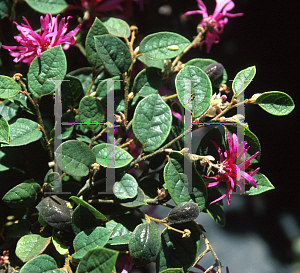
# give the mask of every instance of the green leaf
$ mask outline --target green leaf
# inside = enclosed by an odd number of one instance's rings
[[[130,28],[128,24],[123,20],[111,17],[104,17],[106,18],[101,18],[102,23],[104,24],[107,29],[109,33],[109,34],[120,37],[124,37],[129,38],[130,34]]]
[[[0,1],[0,19],[2,19],[6,16],[9,16],[11,12],[12,4],[13,3],[9,0],[4,0]]]
[[[245,159],[253,155],[258,151],[260,152],[255,158],[251,160],[251,164],[260,162],[261,150],[261,146],[259,141],[256,135],[247,128],[239,124],[233,125],[227,125],[226,123],[226,129],[225,131],[229,130],[231,134],[231,140],[232,138],[232,133],[238,134],[237,133],[237,129],[241,130],[238,132],[243,132],[244,137],[243,135],[245,141],[247,141],[247,146],[249,146],[249,148],[247,152],[245,154]],[[244,162],[244,160],[243,156],[241,160],[243,160]],[[226,135],[225,134],[227,140],[227,133]]]
[[[199,232],[197,228],[197,224],[194,222],[186,222],[188,223],[176,224],[170,225],[175,228],[180,230],[189,229],[191,233],[190,237],[182,238],[182,234],[178,232],[165,228],[161,235],[162,246],[156,260],[156,269],[158,273],[169,268],[183,268],[183,272],[187,272],[194,262],[197,256],[200,245],[200,237]]]
[[[214,157],[215,159],[214,163],[220,162],[220,157],[218,152],[214,145],[212,144],[211,140],[215,142],[220,147],[222,152],[224,152],[226,146],[225,141],[220,131],[216,125],[216,127],[210,126],[214,128],[209,128],[205,135],[202,138],[197,149],[196,154],[198,154],[201,156],[205,156],[210,155]]]
[[[40,57],[34,58],[30,65],[28,73],[28,87],[34,96],[38,98],[42,96],[48,95],[54,93],[57,85],[59,85],[52,80],[62,80],[65,78],[67,67],[66,57],[63,50],[61,46],[56,46],[43,52]]]
[[[158,94],[150,95],[139,102],[135,110],[133,120],[132,127],[134,134],[137,138],[143,145],[143,150],[147,152],[155,150],[163,144],[167,138],[170,132],[172,121],[172,114],[170,108]]]
[[[12,122],[10,125],[10,137],[9,144],[2,144],[2,147],[7,146],[22,146],[38,140],[42,137],[42,133],[38,128],[39,124],[31,120],[23,118],[20,118]]]
[[[95,132],[95,133],[99,132],[102,127],[102,123],[104,119],[104,115],[103,108],[99,100],[94,97],[89,96],[85,96],[80,102],[79,109],[79,116],[80,122],[82,122],[84,127]]]
[[[98,36],[94,37],[95,39],[96,49],[99,56],[104,66],[109,73],[113,75],[118,75],[126,72],[129,68],[131,64],[131,54],[129,49],[127,45],[118,38],[109,34],[105,34]]]
[[[52,241],[54,246],[56,250],[60,255],[64,255],[69,254],[68,247],[61,242],[58,237],[54,229],[52,231]]]
[[[218,63],[217,61],[210,59],[198,58],[194,58],[196,59],[189,60],[185,65],[185,66],[189,65],[198,67],[204,71],[208,66],[214,63]],[[222,84],[226,84],[228,77],[226,70],[224,68],[223,75],[216,79],[217,80],[212,81],[212,85],[216,87],[218,87],[222,85]]]
[[[135,217],[133,214],[128,215],[127,213],[126,215],[122,215],[113,219],[106,223],[106,226],[108,230],[112,231],[112,233],[111,237],[108,242],[109,245],[120,245],[129,244],[129,241],[131,237],[131,235],[134,230],[136,226],[142,223],[140,218]]]
[[[18,222],[8,226],[5,229],[5,233],[7,237],[12,238],[19,238],[23,236],[28,234],[30,232],[32,225],[30,221],[26,219],[19,219]]]
[[[133,158],[128,152],[121,148],[112,144],[103,143],[98,145],[94,146],[92,150],[96,156],[96,162],[102,166],[104,167],[113,168],[120,168],[125,166],[129,164],[133,159]]]
[[[132,175],[126,173],[117,177],[115,184],[114,182],[113,191],[115,196],[120,199],[124,199],[133,198],[137,195],[138,185],[137,181],[135,179]]]
[[[64,272],[66,271],[57,269],[57,265],[55,260],[51,257],[45,254],[42,254],[28,262],[21,268],[20,273],[29,273],[27,272],[34,273],[66,273]]]
[[[98,221],[93,214],[89,209],[81,205],[80,205],[76,207],[72,216],[72,228],[74,232],[76,235],[80,233],[80,232],[89,228],[98,226]]]
[[[1,119],[0,117],[0,143],[5,143],[9,144],[9,139],[10,129],[9,125],[7,121],[4,117],[0,115]]]
[[[95,248],[96,247],[104,247],[108,241],[112,233],[113,232],[103,227],[93,227],[95,228],[90,228],[80,232],[76,236],[73,242],[74,249],[76,253],[72,255],[73,258],[78,259],[82,259],[85,254],[90,250]]]
[[[86,208],[94,215],[96,219],[105,220],[106,220],[106,217],[104,215],[91,205],[89,204],[85,201],[75,196],[71,196],[69,199],[73,200],[75,203],[79,205],[79,204]]]
[[[139,48],[139,52],[144,54],[148,57],[152,59],[170,59],[175,57],[179,55],[190,43],[190,41],[184,37],[176,33],[168,32],[159,32],[146,36],[141,42]]]
[[[151,59],[144,55],[142,55],[138,57],[138,60],[144,64],[148,67],[154,67],[159,69],[162,70],[164,69],[164,60],[155,60]]]
[[[112,272],[114,266],[116,262],[118,256],[118,252],[113,250],[107,249],[101,247],[97,247],[97,248],[92,249],[87,252],[82,259],[78,267],[77,273],[97,273]]]
[[[74,123],[73,124],[75,123],[75,118],[72,112],[66,112],[61,116],[61,120],[62,122],[66,122],[70,123],[70,125],[63,125],[61,128],[61,136],[63,140],[69,138],[71,135],[73,131],[74,127],[75,126],[71,124]]]
[[[236,97],[246,89],[246,88],[250,83],[254,77],[256,73],[256,68],[257,67],[253,66],[239,72],[236,76],[232,84],[232,88],[234,93],[235,93],[235,97]]]
[[[167,269],[160,272],[161,273],[184,273],[183,269],[181,268],[169,268],[171,269]]]
[[[195,202],[199,207],[200,212],[204,209],[207,197],[207,190],[205,185],[201,177],[193,165],[192,180],[192,185],[189,185],[190,191],[192,191],[191,194],[186,186],[185,181],[188,179],[184,173],[184,157],[181,153],[177,152],[173,152],[169,154],[169,160],[164,169],[164,179],[169,193],[176,205],[178,205],[184,202]]]
[[[9,121],[14,118],[17,114],[17,112],[19,108],[16,104],[11,102],[10,100],[6,99],[1,103],[0,104],[0,115],[1,115],[8,121]]]
[[[138,75],[135,77],[132,90],[136,97],[133,100],[132,105],[134,105],[136,100],[140,97],[145,97],[152,94],[156,94],[160,88],[162,84],[162,78],[158,75],[159,69],[152,67],[151,67],[141,70]]]
[[[131,238],[129,242],[129,249],[130,255],[133,261],[136,266],[144,266],[148,264],[153,261],[156,257],[160,249],[161,244],[161,240],[157,225],[152,221],[149,223],[144,223],[137,226],[132,234]]]
[[[75,77],[80,80],[81,83],[85,92],[88,90],[91,83],[93,79],[93,69],[95,68],[89,67],[84,67],[77,69],[67,74]],[[100,80],[103,79],[104,75],[104,71],[98,75],[91,88],[90,93],[94,92]]]
[[[108,31],[104,24],[96,17],[93,24],[89,30],[89,31],[86,37],[86,41],[85,44],[87,59],[92,66],[98,71],[103,67],[100,59],[98,55],[96,50],[94,37],[99,35],[108,34]]]
[[[22,208],[27,207],[34,203],[37,197],[37,191],[38,193],[41,189],[40,185],[35,182],[31,180],[27,180],[22,183],[9,190],[4,196],[2,199],[6,204],[7,205],[12,208]]]
[[[83,98],[84,94],[83,88],[81,83],[80,80],[73,76],[66,75],[65,80],[61,83],[62,101],[62,105],[64,109],[77,108],[78,108],[81,99]]]
[[[3,99],[15,97],[21,89],[21,88],[12,78],[5,76],[0,75],[0,98]]]
[[[66,9],[67,7],[67,3],[63,0],[55,0],[51,1],[45,0],[26,0],[27,4],[33,9],[38,12],[45,14],[47,13],[56,14],[60,13]]]
[[[176,224],[178,223],[182,223],[192,221],[196,219],[199,215],[200,213],[199,208],[197,204],[192,202],[183,202],[171,210],[168,215],[168,222]]]
[[[250,189],[245,191],[244,195],[257,195],[267,191],[271,190],[275,188],[269,180],[265,175],[259,172],[257,172],[253,177],[257,184],[257,188],[251,186]]]
[[[283,92],[277,91],[268,91],[270,92],[265,92],[263,93],[256,99],[256,103],[263,109],[267,112],[274,115],[280,116],[287,115],[292,112],[295,106],[293,101],[291,97],[287,94]]]
[[[178,98],[181,104],[192,113],[193,117],[198,117],[206,111],[210,105],[211,101],[212,93],[212,87],[211,82],[209,78],[205,72],[199,68],[195,66],[185,66],[177,75],[175,80],[175,84],[177,95],[178,93]],[[192,94],[195,94],[194,99],[189,102],[189,100]],[[191,91],[186,89],[191,88]]]
[[[57,164],[60,169],[70,175],[74,176],[78,176],[82,177],[88,175],[89,171],[89,167],[96,162],[96,158],[95,154],[91,151],[87,145],[82,142],[75,140],[70,140],[63,143],[59,146],[55,152],[55,159]]]
[[[40,214],[40,215],[44,221],[45,222],[49,225],[60,230],[63,230],[70,231],[71,227],[71,218],[73,211],[72,209],[68,208],[64,200],[60,198],[55,195],[51,195],[51,196],[44,198],[36,207]]]
[[[103,98],[104,98],[103,101],[107,106],[107,97],[108,85],[108,81],[114,81],[114,88],[113,90],[115,94],[118,91],[122,91],[124,97],[124,92],[122,88],[122,81],[120,76],[113,76],[115,77],[105,79],[98,84],[96,91],[96,97]],[[109,92],[111,91],[110,89]]]
[[[44,251],[49,244],[51,239],[51,237],[43,237],[39,235],[35,234],[29,234],[31,235],[26,235],[20,238],[17,243],[16,250],[16,254],[20,260],[21,259],[24,262],[28,261],[40,254]]]
[[[138,207],[143,205],[147,205],[146,201],[146,197],[143,191],[138,187],[138,193],[136,197],[135,198],[123,200],[120,204],[121,205],[125,207],[134,208],[134,207]]]

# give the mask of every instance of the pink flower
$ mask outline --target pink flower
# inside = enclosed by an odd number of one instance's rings
[[[50,48],[54,47],[58,45],[63,45],[63,49],[66,50],[70,47],[69,46],[75,43],[73,35],[77,33],[81,26],[80,24],[73,30],[66,34],[69,19],[73,17],[69,16],[67,18],[67,23],[63,17],[58,26],[58,19],[60,15],[57,15],[57,17],[52,17],[51,13],[47,13],[44,20],[42,16],[40,17],[41,27],[39,34],[34,31],[25,17],[22,19],[27,23],[19,25],[15,22],[13,22],[17,25],[17,29],[21,32],[21,36],[14,36],[15,40],[23,46],[1,46],[9,51],[11,56],[15,57],[14,62],[22,62],[30,64],[33,59],[37,56],[40,57],[42,52]]]
[[[133,266],[133,261],[130,255],[128,254],[119,253],[116,264],[116,273],[127,273],[131,271]]]
[[[242,13],[232,14],[226,13],[234,8],[234,3],[230,0],[216,0],[216,7],[213,15],[208,15],[206,7],[201,0],[197,0],[198,4],[199,10],[186,12],[182,17],[189,15],[196,14],[202,14],[203,18],[200,24],[203,28],[207,28],[205,40],[201,42],[201,45],[206,42],[207,52],[208,54],[211,49],[213,43],[219,43],[219,36],[223,31],[225,25],[228,21],[227,17],[231,17],[231,18],[244,15]]]
[[[227,183],[227,189],[225,193],[220,197],[210,203],[211,204],[216,202],[224,198],[228,194],[228,204],[230,206],[231,196],[236,184],[242,192],[244,187],[243,183],[247,184],[249,183],[256,188],[257,186],[256,182],[253,178],[253,175],[257,173],[260,168],[258,168],[250,174],[244,171],[249,167],[250,161],[256,157],[259,153],[259,151],[254,154],[248,158],[244,161],[241,160],[242,156],[248,151],[249,147],[245,149],[247,142],[245,141],[238,146],[238,138],[236,134],[233,134],[233,139],[231,143],[231,137],[229,132],[227,131],[228,142],[229,150],[224,152],[225,160],[221,151],[221,149],[214,141],[210,140],[218,151],[220,158],[221,162],[218,167],[218,174],[207,178],[214,179],[218,181],[206,184],[207,187],[211,187],[217,185],[223,181]]]

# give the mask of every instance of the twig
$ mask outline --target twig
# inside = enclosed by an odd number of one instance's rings
[[[45,131],[44,128],[42,117],[40,112],[38,103],[35,102],[28,93],[26,86],[22,81],[20,77],[22,75],[18,73],[16,74],[15,74],[13,78],[18,81],[19,81],[24,90],[25,91],[18,91],[21,93],[25,95],[26,95],[29,100],[33,105],[37,114],[38,124],[39,122],[40,127],[39,127],[43,135],[44,141],[45,141],[48,153],[49,156],[51,161],[53,160],[53,156],[49,142]]]

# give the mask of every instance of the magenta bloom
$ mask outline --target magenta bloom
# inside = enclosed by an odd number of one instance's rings
[[[253,175],[257,173],[260,168],[258,168],[250,174],[244,171],[250,166],[250,161],[256,157],[259,153],[259,151],[254,154],[248,158],[244,161],[241,160],[242,156],[248,151],[249,147],[245,149],[247,142],[245,141],[238,146],[238,138],[236,134],[233,134],[233,139],[231,143],[231,137],[229,132],[227,131],[228,142],[229,150],[224,152],[225,160],[220,148],[214,141],[210,140],[218,151],[220,157],[221,163],[217,165],[219,165],[218,174],[207,178],[214,179],[218,181],[206,184],[207,187],[215,186],[222,182],[226,182],[227,186],[226,192],[220,197],[210,203],[211,204],[216,202],[224,198],[228,193],[228,204],[230,206],[231,196],[236,184],[242,192],[244,187],[243,183],[247,184],[249,183],[256,188],[257,186],[256,182],[253,178]]]
[[[27,23],[19,25],[15,22],[13,22],[17,25],[17,29],[21,32],[21,36],[14,36],[15,40],[23,46],[1,46],[9,51],[11,56],[15,57],[14,62],[22,62],[30,64],[33,59],[37,56],[40,57],[42,52],[50,48],[54,47],[58,45],[63,45],[63,49],[66,50],[70,47],[69,46],[75,43],[75,38],[72,36],[77,33],[81,26],[80,24],[73,30],[66,34],[69,19],[73,17],[69,16],[67,17],[67,21],[65,24],[65,18],[62,19],[58,25],[58,21],[59,15],[56,17],[52,17],[51,13],[47,13],[44,19],[41,15],[40,19],[41,25],[40,33],[36,33],[31,27],[29,23],[25,17],[22,19]]]
[[[130,255],[128,254],[119,253],[116,264],[116,273],[127,273],[131,271],[133,266],[133,261]]]
[[[232,17],[242,16],[244,13],[231,14],[227,12],[234,8],[234,3],[230,0],[216,0],[216,7],[213,15],[208,15],[206,7],[201,0],[197,0],[198,4],[199,10],[186,12],[182,17],[189,15],[196,14],[202,14],[203,18],[200,24],[202,27],[207,28],[205,40],[201,42],[201,45],[206,42],[207,53],[209,53],[213,44],[219,42],[219,36],[223,31],[225,25],[228,21],[228,17]]]

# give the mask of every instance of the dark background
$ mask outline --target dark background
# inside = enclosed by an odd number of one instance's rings
[[[268,91],[284,91],[292,97],[296,105],[294,110],[290,115],[281,117],[273,116],[265,112],[258,106],[246,106],[246,121],[249,125],[250,130],[256,134],[260,141],[262,148],[260,171],[268,177],[276,188],[259,196],[247,197],[233,196],[231,208],[225,204],[227,223],[224,228],[220,228],[209,220],[206,229],[212,228],[208,233],[209,238],[213,241],[216,252],[219,244],[219,257],[224,265],[228,265],[232,272],[296,272],[296,268],[300,269],[300,247],[295,248],[295,244],[300,237],[299,189],[300,185],[298,170],[299,162],[298,156],[299,150],[299,85],[300,71],[299,67],[300,59],[299,53],[300,1],[286,0],[235,0],[235,7],[230,13],[245,13],[242,17],[230,18],[220,37],[220,43],[213,45],[210,54],[206,54],[206,47],[192,49],[190,53],[183,58],[183,62],[197,57],[214,59],[223,64],[228,74],[229,80],[234,78],[239,71],[255,64],[257,71],[256,76],[245,91],[245,97],[250,98],[253,94]],[[181,20],[181,16],[184,12],[198,9],[196,0],[149,0],[149,5],[145,5],[145,10],[140,12],[138,6],[134,6],[134,17],[127,20],[130,24],[136,24],[139,28],[139,39],[158,31],[172,31],[180,34],[191,40],[196,34],[196,26],[202,19],[201,15],[192,15],[185,22]],[[85,62],[77,48],[72,47],[67,51],[68,69],[74,70]],[[262,265],[255,263],[262,258],[261,248],[256,249],[256,245],[243,245],[248,239],[252,241],[254,237],[268,254]],[[3,65],[8,68],[4,74],[11,74],[15,68],[8,64],[12,60],[2,49]],[[158,9],[164,5],[172,6],[172,12],[169,16],[159,14]],[[215,0],[203,0],[207,7],[210,15],[214,12]],[[230,241],[229,245],[213,239],[216,232],[223,235],[218,240]],[[238,253],[244,251],[250,255],[244,259],[237,259]],[[37,21],[39,20],[38,14],[31,11]],[[19,71],[26,70],[26,66],[21,65]],[[7,27],[2,25],[2,30],[11,31]]]

